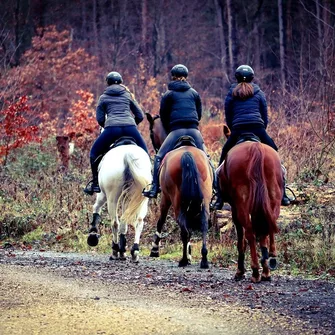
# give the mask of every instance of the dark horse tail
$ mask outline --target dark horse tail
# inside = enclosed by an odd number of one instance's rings
[[[203,201],[203,195],[200,184],[199,172],[195,161],[193,155],[189,152],[184,152],[181,158],[182,177],[181,192],[181,200],[180,213],[178,218],[178,222],[181,228],[187,230],[198,230],[203,231],[206,229],[202,214],[204,210]]]
[[[254,231],[257,236],[263,235],[267,235],[270,233],[275,233],[279,231],[272,211],[267,183],[265,176],[264,166],[265,162],[265,152],[261,143],[256,143],[250,147],[250,158],[247,171],[250,178],[250,188],[251,210],[251,219]]]

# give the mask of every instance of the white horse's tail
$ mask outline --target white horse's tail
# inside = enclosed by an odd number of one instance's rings
[[[133,224],[137,219],[144,203],[148,202],[147,198],[143,197],[142,190],[152,181],[148,177],[148,173],[147,168],[140,165],[140,159],[136,157],[133,153],[126,153],[124,157],[125,170],[123,176],[125,181],[123,189],[118,201],[118,206],[122,206],[122,214],[120,219],[121,221],[129,224]],[[149,161],[149,167],[150,165],[150,159]]]

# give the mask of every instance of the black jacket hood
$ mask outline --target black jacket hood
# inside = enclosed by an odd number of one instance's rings
[[[175,80],[177,81],[173,81],[168,84],[168,88],[169,90],[178,91],[186,91],[191,88],[190,84],[186,81]]]

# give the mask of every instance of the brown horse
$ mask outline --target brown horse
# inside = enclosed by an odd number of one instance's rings
[[[203,151],[193,146],[185,144],[169,152],[162,161],[160,172],[160,185],[161,189],[160,212],[160,216],[157,223],[157,228],[150,257],[159,257],[159,243],[161,239],[161,233],[170,207],[172,206],[174,210],[174,216],[181,229],[181,237],[183,245],[183,256],[178,265],[183,267],[189,265],[191,260],[191,253],[190,240],[192,231],[200,230],[202,234],[202,246],[201,253],[202,257],[200,265],[201,268],[208,268],[206,240],[208,228],[209,212],[209,206],[212,195],[212,186],[213,174],[206,155]],[[146,114],[150,125],[151,137],[155,151],[159,148],[166,136],[159,117],[152,118],[150,114]]]
[[[216,171],[219,181],[220,189],[225,199],[230,203],[232,211],[232,218],[237,231],[238,241],[238,268],[235,277],[236,281],[242,279],[246,270],[244,266],[245,254],[246,247],[248,242],[250,247],[251,259],[252,276],[251,280],[256,283],[262,280],[267,281],[271,280],[270,269],[276,268],[276,250],[274,234],[278,232],[277,221],[280,213],[280,209],[283,192],[283,176],[280,159],[278,153],[269,146],[259,142],[247,141],[236,145],[229,151],[225,161],[219,167]],[[262,268],[262,276],[259,272],[259,266],[258,255],[256,249],[256,241],[259,240],[262,256],[261,262]]]

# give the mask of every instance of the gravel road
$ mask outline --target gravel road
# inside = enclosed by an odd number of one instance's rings
[[[130,260],[110,262],[107,255],[27,251],[0,249],[0,335],[29,334],[113,334],[122,335],[176,334],[180,335],[193,334],[233,334],[245,335],[260,334],[335,334],[335,283],[321,280],[311,280],[273,275],[272,282],[252,284],[248,278],[240,282],[232,280],[234,273],[229,270],[212,266],[207,270],[201,270],[196,263],[187,268],[179,268],[176,262],[142,257],[139,264],[133,264]]]

